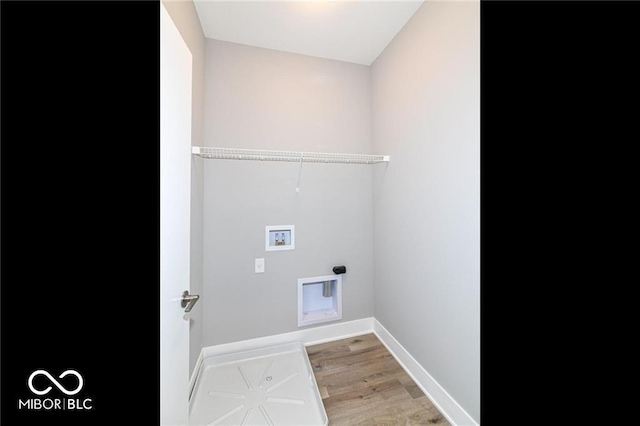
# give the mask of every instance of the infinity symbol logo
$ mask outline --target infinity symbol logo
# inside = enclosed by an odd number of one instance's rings
[[[45,375],[52,383],[56,385],[60,391],[67,395],[74,395],[78,393],[82,389],[83,385],[83,378],[77,371],[73,370],[67,370],[62,373],[59,377],[61,379],[70,374],[76,376],[79,382],[78,386],[74,391],[69,391],[65,388],[53,377],[45,370],[35,370],[29,377],[28,381],[28,385],[30,389],[34,394],[41,395],[45,395],[51,391],[52,387],[50,386],[43,390],[38,390],[34,388],[32,383],[35,376],[40,375]]]

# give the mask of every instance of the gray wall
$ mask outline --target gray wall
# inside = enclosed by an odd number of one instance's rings
[[[295,193],[299,164],[224,160],[206,160],[204,167],[204,297],[202,301],[204,327],[203,344],[207,346],[297,330],[297,278],[332,274],[332,266],[345,264],[349,270],[343,278],[343,322],[373,316],[372,166],[304,163],[300,193]],[[371,84],[369,67],[207,39],[205,74],[205,142],[206,146],[332,152],[371,153]],[[265,225],[295,225],[296,236],[295,251],[265,252]],[[265,274],[254,274],[254,258],[265,258]]]
[[[479,116],[480,112],[479,75],[479,2],[425,2],[372,66],[373,126],[373,152],[392,155],[387,169],[376,169],[374,173],[374,228],[375,256],[374,315],[383,325],[477,422],[480,417],[479,356],[479,216]]]
[[[203,118],[204,104],[204,66],[205,40],[193,1],[163,0],[163,4],[182,36],[192,54],[192,145],[201,147],[204,143],[204,122]],[[191,208],[191,247],[190,252],[191,266],[190,275],[191,279],[190,288],[191,294],[203,294],[202,266],[202,251],[203,241],[202,237],[203,211],[203,160],[195,156],[192,161]],[[189,372],[193,371],[202,346],[202,333],[203,327],[201,303],[197,303],[192,310],[190,325],[190,361]]]

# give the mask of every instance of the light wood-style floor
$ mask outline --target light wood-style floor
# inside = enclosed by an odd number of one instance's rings
[[[396,361],[374,334],[370,334],[352,338],[306,347],[329,421],[329,426],[350,425],[449,425],[448,421],[444,418]]]

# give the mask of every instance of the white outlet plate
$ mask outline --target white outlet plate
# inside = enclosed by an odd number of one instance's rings
[[[265,269],[265,262],[264,258],[256,258],[255,261],[255,273],[264,273]]]

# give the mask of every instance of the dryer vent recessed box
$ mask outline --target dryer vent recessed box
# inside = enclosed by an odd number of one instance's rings
[[[304,278],[298,278],[298,327],[327,322],[342,320],[342,275],[328,275],[323,276]]]

